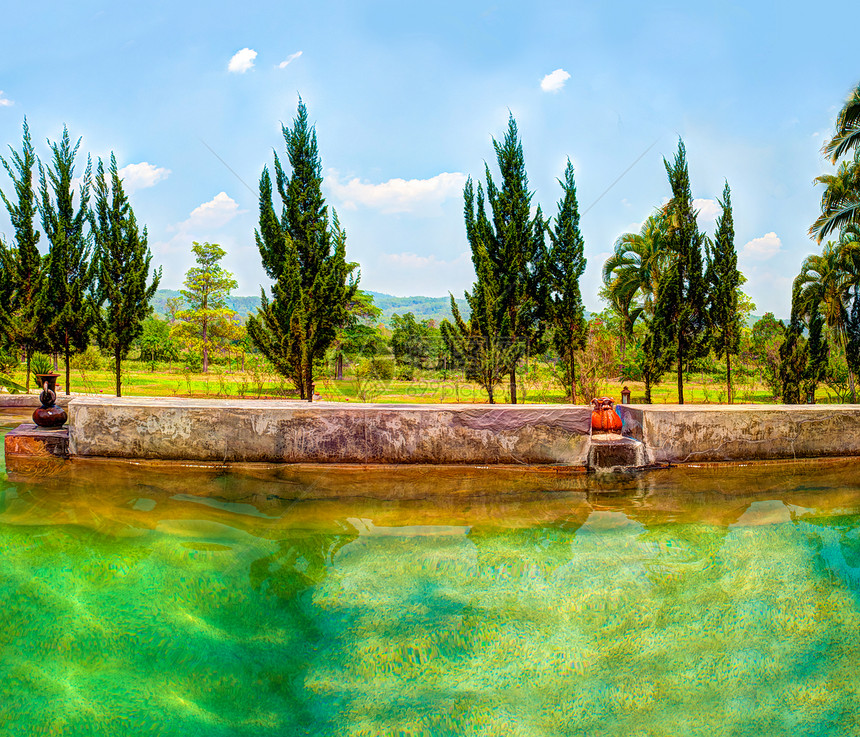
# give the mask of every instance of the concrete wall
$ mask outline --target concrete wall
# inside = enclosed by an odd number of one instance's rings
[[[624,424],[623,434],[644,442],[648,463],[683,463],[805,458],[860,455],[860,405],[627,405],[617,407]]]
[[[586,467],[590,438],[591,408],[554,405],[398,405],[279,401],[80,397],[69,404],[69,448],[71,456],[85,456],[218,462],[287,462],[478,464],[551,464]]]

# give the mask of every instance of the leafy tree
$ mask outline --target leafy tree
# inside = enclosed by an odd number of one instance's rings
[[[413,313],[408,312],[401,316],[395,313],[392,317],[392,328],[391,345],[396,363],[416,369],[423,368],[431,356],[431,335],[432,331],[428,320],[417,321]]]
[[[576,403],[576,354],[585,348],[588,331],[586,323],[579,281],[585,270],[584,242],[579,226],[579,217],[573,166],[568,158],[563,181],[559,181],[563,190],[563,196],[558,205],[558,210],[553,227],[550,231],[551,247],[547,264],[550,286],[548,313],[553,330],[553,345],[558,354],[566,387],[571,403]]]
[[[86,350],[96,318],[92,295],[96,270],[90,260],[92,250],[89,235],[84,232],[89,218],[89,202],[91,183],[91,163],[88,159],[82,182],[77,194],[77,208],[73,188],[75,161],[80,144],[80,138],[73,146],[65,126],[60,142],[49,143],[52,154],[50,163],[46,168],[39,162],[39,194],[38,203],[43,229],[49,243],[49,250],[45,260],[44,278],[36,302],[36,311],[45,327],[45,341],[52,350],[63,354],[65,366],[66,394],[70,393],[70,357],[72,350]]]
[[[716,233],[706,272],[709,295],[709,315],[713,348],[717,357],[726,357],[726,374],[727,400],[730,405],[733,401],[731,357],[739,353],[742,324],[739,303],[739,288],[744,280],[737,268],[737,254],[735,249],[731,193],[727,182],[720,203],[722,211],[716,223]]]
[[[149,363],[152,370],[154,370],[155,364],[160,361],[173,361],[179,359],[179,349],[175,341],[170,334],[170,323],[153,316],[143,319],[141,334],[137,341],[141,360]]]
[[[42,279],[42,259],[37,246],[41,235],[34,223],[37,210],[37,199],[33,184],[33,177],[36,160],[26,117],[23,124],[23,139],[20,153],[10,147],[10,161],[0,156],[0,161],[12,181],[15,196],[12,200],[0,189],[0,197],[7,208],[15,235],[14,246],[4,245],[0,252],[0,262],[4,275],[2,324],[11,344],[23,347],[26,358],[25,386],[29,386],[30,364],[33,353],[39,348],[43,341],[41,328],[36,307]]]
[[[707,323],[706,300],[707,291],[702,266],[702,247],[705,237],[699,233],[694,209],[684,144],[681,140],[673,163],[664,161],[673,195],[667,206],[668,246],[672,261],[661,279],[655,302],[653,334],[656,352],[673,358],[677,364],[678,403],[684,404],[683,383],[683,369],[686,362],[707,354]]]
[[[385,339],[379,330],[370,325],[371,321],[377,320],[382,315],[382,310],[374,304],[374,300],[371,294],[357,288],[348,306],[346,323],[340,330],[337,338],[336,357],[336,380],[343,380],[343,363],[344,353],[355,355],[359,354],[369,357],[381,354],[382,350],[380,341],[385,344]],[[361,340],[367,340],[367,346],[359,346]]]
[[[776,319],[771,312],[767,312],[753,326],[750,337],[750,347],[751,355],[756,364],[759,375],[771,390],[774,397],[780,395],[782,385],[780,375],[780,348],[785,335],[786,327],[781,321]]]
[[[223,269],[219,262],[226,253],[218,244],[194,242],[192,248],[198,265],[188,270],[181,293],[187,308],[176,313],[177,322],[172,326],[171,335],[183,341],[202,354],[202,371],[208,372],[210,353],[227,342],[241,339],[243,330],[235,312],[227,306],[227,298],[231,290],[237,288],[237,283],[231,273]]]
[[[91,225],[96,247],[95,261],[98,272],[98,285],[96,291],[96,303],[98,307],[98,332],[100,345],[112,351],[114,360],[116,397],[121,396],[121,362],[142,332],[142,322],[152,311],[150,301],[158,287],[161,277],[161,269],[154,272],[152,282],[147,286],[152,255],[148,247],[146,229],[139,231],[134,213],[124,192],[117,168],[115,157],[112,152],[109,169],[109,184],[101,158],[98,163],[95,184],[95,206]]]
[[[502,179],[501,186],[495,185],[487,165],[485,169],[486,203],[483,186],[479,183],[476,192],[470,177],[464,190],[466,232],[478,281],[466,298],[471,310],[469,324],[464,322],[452,298],[453,323],[448,322],[442,330],[443,338],[455,354],[465,356],[468,374],[487,390],[491,403],[495,400],[493,390],[502,375],[509,374],[511,402],[517,403],[516,366],[530,348],[537,348],[543,332],[541,319],[547,300],[547,281],[544,275],[546,255],[545,237],[546,225],[539,207],[533,217],[530,212],[532,195],[529,191],[522,147],[514,118],[510,115],[507,133],[501,143],[494,139],[493,144]],[[489,206],[492,217],[488,217],[485,204]]]
[[[349,306],[357,290],[358,278],[350,276],[357,266],[346,261],[346,236],[334,211],[330,221],[322,190],[322,170],[315,129],[309,125],[306,107],[300,99],[297,115],[291,128],[281,127],[292,172],[288,178],[276,154],[274,161],[277,188],[282,204],[280,219],[274,210],[272,184],[267,167],[263,169],[260,181],[260,214],[256,240],[266,272],[273,281],[271,301],[262,290],[261,306],[257,315],[249,318],[247,327],[253,341],[279,372],[294,383],[303,399],[313,397],[314,363],[322,359],[341,328],[347,323]]]

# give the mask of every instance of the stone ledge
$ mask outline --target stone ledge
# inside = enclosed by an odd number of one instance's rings
[[[648,463],[687,464],[705,462],[728,462],[850,456],[860,455],[860,405],[622,405],[617,408],[624,425],[623,434],[644,443]]]
[[[496,464],[585,466],[588,460],[591,408],[554,405],[405,405],[245,400],[213,400],[158,398],[80,397],[69,403],[70,451],[73,456],[225,462],[404,464]]]

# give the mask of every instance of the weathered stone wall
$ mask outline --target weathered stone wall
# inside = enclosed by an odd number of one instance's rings
[[[617,408],[624,423],[623,434],[645,443],[648,463],[683,463],[805,458],[860,455],[860,405],[622,405]]]
[[[222,462],[483,464],[552,464],[586,467],[590,438],[591,408],[553,405],[398,405],[327,403],[310,404],[292,401],[204,400],[144,398],[80,397],[69,403],[70,455],[83,456]]]

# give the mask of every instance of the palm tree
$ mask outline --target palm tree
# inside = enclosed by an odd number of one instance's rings
[[[850,226],[860,224],[860,148],[858,148],[851,160],[842,161],[835,174],[821,175],[814,181],[825,186],[821,202],[821,214],[812,225],[809,232],[819,243],[828,235]]]
[[[654,300],[660,279],[667,267],[670,257],[666,243],[665,210],[658,210],[643,223],[639,233],[627,233],[618,238],[614,246],[614,252],[605,262],[602,273],[604,285],[600,295],[608,301],[611,309],[620,317],[622,326],[621,347],[623,364],[627,341],[632,336],[634,325],[639,318],[649,322],[654,313]],[[650,403],[650,388],[652,377],[646,374],[646,403]]]
[[[822,214],[810,228],[810,234],[820,243],[827,235],[840,230],[848,225],[860,223],[860,84],[851,93],[837,116],[834,136],[822,146],[822,151],[834,164],[854,151],[853,160],[844,160],[840,165],[835,175],[824,175],[816,178],[816,182],[825,185],[825,191],[822,197]]]
[[[846,240],[841,243],[827,242],[821,253],[808,256],[803,263],[800,274],[795,279],[797,302],[802,314],[810,317],[817,311],[821,311],[828,327],[836,337],[843,348],[847,348],[847,327],[849,319],[848,308],[851,287],[858,283],[858,273],[853,262],[857,255],[857,243],[852,240]],[[849,365],[849,381],[853,404],[857,401],[853,373]],[[847,235],[858,232],[854,228],[844,230]]]
[[[822,151],[830,158],[833,163],[850,151],[860,149],[860,83],[849,96],[839,113],[836,120],[836,131],[834,137],[824,145]]]

